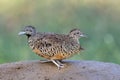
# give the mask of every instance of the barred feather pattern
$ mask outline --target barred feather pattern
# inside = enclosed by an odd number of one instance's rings
[[[30,47],[34,50],[34,49],[38,49],[40,51],[35,53],[37,54],[48,59],[53,59],[60,60],[68,58],[75,54],[80,52],[80,44],[75,40],[71,37],[68,36],[70,35],[66,35],[52,34],[45,34],[37,33],[36,35],[32,36],[28,39],[28,43]]]

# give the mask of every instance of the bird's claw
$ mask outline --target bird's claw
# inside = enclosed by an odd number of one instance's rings
[[[58,67],[59,71],[61,68],[64,68],[64,64],[60,64]]]

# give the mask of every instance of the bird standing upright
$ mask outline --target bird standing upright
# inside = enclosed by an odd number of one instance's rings
[[[84,37],[85,37],[83,33],[78,29],[73,29],[68,33],[70,34],[59,34],[53,33],[37,32],[35,28],[36,27],[30,26],[26,26],[20,33],[19,31],[19,35],[23,35],[23,34],[27,36],[28,40],[28,43],[30,47],[33,51],[34,52],[38,55],[44,58],[53,62],[58,68],[59,69],[64,67],[64,66],[61,62],[61,60],[68,58],[72,56],[77,53],[78,53],[83,49],[80,45],[79,40],[79,38]]]

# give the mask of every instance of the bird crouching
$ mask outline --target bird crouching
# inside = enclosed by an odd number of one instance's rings
[[[84,49],[80,46],[79,39],[79,38],[84,37],[86,36],[78,29],[73,29],[68,33],[70,34],[63,34],[51,33],[47,33],[37,32],[35,28],[36,27],[30,26],[26,26],[20,33],[19,31],[19,35],[26,35],[28,38],[28,43],[30,47],[33,51],[34,52],[38,55],[48,60],[49,61],[52,61],[58,68],[59,69],[64,67],[64,64],[61,63],[61,60],[68,58],[74,55],[75,54],[80,52],[80,50]],[[43,61],[43,62],[47,62],[48,61]]]

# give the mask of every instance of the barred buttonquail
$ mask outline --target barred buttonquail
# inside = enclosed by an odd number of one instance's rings
[[[19,35],[23,35],[23,34],[27,36],[28,40],[28,43],[31,48],[32,48],[33,52],[34,52],[40,56],[47,59],[48,60],[53,62],[59,69],[65,66],[61,63],[61,60],[68,58],[72,56],[77,53],[78,53],[83,49],[80,45],[79,40],[80,37],[84,37],[84,34],[78,29],[73,29],[69,32],[70,33],[66,35],[64,34],[48,33],[37,32],[35,28],[36,27],[30,26],[26,26],[20,33],[19,31]]]

